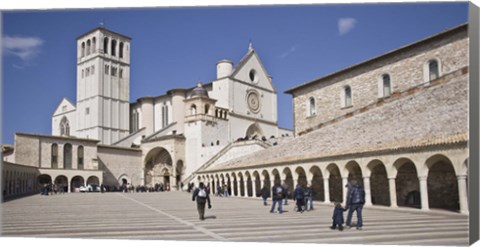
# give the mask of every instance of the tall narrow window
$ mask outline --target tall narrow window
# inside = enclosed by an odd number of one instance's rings
[[[123,78],[123,69],[120,69],[119,72],[119,78]]]
[[[96,49],[96,39],[97,38],[93,37],[92,42],[92,51],[90,52],[95,53]]]
[[[383,86],[383,97],[387,97],[391,95],[391,83],[390,76],[387,74],[386,74],[382,76]]]
[[[83,146],[79,146],[77,152],[77,160],[78,158],[77,163],[78,161],[77,165],[77,169],[82,170],[84,169],[84,148]]]
[[[109,65],[105,65],[105,74],[108,75],[109,73]]]
[[[164,105],[162,107],[162,128],[165,128],[168,124],[168,104],[167,106],[164,102]]]
[[[68,143],[64,145],[64,169],[72,169],[72,145]]]
[[[429,69],[429,80],[431,81],[436,79],[439,78],[439,69],[438,62],[435,60],[430,60],[428,65]]]
[[[111,54],[112,56],[116,56],[116,44],[117,44],[116,40],[112,40],[111,43]]]
[[[86,43],[82,42],[81,47],[81,57],[84,57],[85,55],[85,44]]]
[[[108,46],[109,40],[106,36],[104,39],[104,43],[103,50],[105,54],[108,54]]]
[[[211,105],[207,104],[205,106],[205,114],[208,115],[209,110],[210,106]]]
[[[58,168],[58,144],[54,143],[51,148],[51,168],[56,169]]]
[[[197,113],[196,105],[194,103],[191,107],[191,115],[196,115]]]
[[[314,97],[310,97],[309,100],[309,116],[313,116],[316,115],[316,104],[315,99]]]
[[[69,130],[70,130],[69,126],[69,122],[67,118],[65,117],[63,117],[60,123],[60,134],[63,136],[69,136]]]
[[[93,76],[95,68],[92,64],[91,69],[91,73]]]
[[[89,40],[87,40],[87,45],[86,54],[87,56],[90,55],[91,47],[91,41]]]
[[[347,107],[352,105],[352,97],[351,90],[350,86],[346,86],[344,89],[344,106]]]
[[[120,42],[119,47],[119,57],[122,58],[123,58],[123,54],[124,44],[123,42]]]

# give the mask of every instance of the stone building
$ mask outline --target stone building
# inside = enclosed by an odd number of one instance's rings
[[[468,151],[468,65],[469,43],[466,24],[457,27],[419,41],[296,87],[285,92],[293,95],[295,138],[275,146],[227,161],[209,164],[196,173],[196,182],[207,182],[214,191],[218,184],[229,184],[234,196],[255,197],[263,186],[271,187],[274,182],[286,182],[291,190],[298,184],[311,184],[316,192],[316,199],[326,203],[345,200],[347,182],[354,179],[364,186],[366,193],[366,205],[382,205],[390,207],[414,207],[426,210],[437,208],[468,213],[467,177]]]
[[[130,103],[130,37],[99,27],[77,37],[77,103],[66,98],[62,99],[52,116],[52,135],[16,133],[14,146],[3,150],[3,161],[14,165],[33,167],[36,175],[32,191],[37,191],[41,184],[58,183],[70,191],[76,191],[79,186],[90,184],[101,184],[119,186],[128,184],[152,187],[157,184],[169,185],[173,189],[179,189],[181,182],[188,183],[193,179],[192,174],[200,168],[215,162],[224,161],[266,148],[294,135],[291,130],[279,128],[277,118],[277,92],[270,77],[251,43],[247,52],[237,65],[225,58],[216,64],[217,77],[207,84],[197,83],[196,87],[171,89],[164,95],[144,97]],[[7,176],[4,188],[16,180],[16,176]],[[4,190],[6,197],[15,194],[13,190]]]

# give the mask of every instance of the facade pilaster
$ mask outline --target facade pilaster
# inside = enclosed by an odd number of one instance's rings
[[[371,196],[371,190],[370,181],[370,177],[363,177],[364,188],[365,194],[365,205],[370,206],[372,205]]]
[[[429,210],[428,193],[427,180],[427,176],[420,176],[418,177],[420,185],[421,201],[421,210]]]
[[[324,188],[324,194],[325,198],[324,202],[326,203],[330,203],[329,185],[329,178],[323,178]]]
[[[397,205],[396,187],[396,178],[394,177],[389,177],[388,179],[389,183],[389,187],[390,203],[390,207],[395,208],[399,207]]]
[[[458,175],[457,178],[458,186],[458,190],[460,209],[460,213],[464,214],[468,214],[469,212],[468,204],[468,200],[466,180],[467,176],[465,175]]]

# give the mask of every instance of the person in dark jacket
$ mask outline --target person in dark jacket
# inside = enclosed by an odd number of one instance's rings
[[[265,206],[267,206],[267,198],[270,197],[270,192],[268,188],[266,187],[268,186],[264,186],[261,190],[260,193],[263,200],[264,207]]]
[[[192,201],[197,201],[197,209],[199,214],[199,218],[200,220],[204,220],[205,208],[206,203],[208,203],[208,207],[209,209],[211,208],[211,204],[208,190],[207,189],[204,185],[203,183],[200,183],[198,188],[193,192]]]
[[[295,189],[293,197],[294,201],[296,201],[297,208],[297,212],[301,212],[302,213],[304,212],[305,198],[305,194],[304,190],[301,185],[297,185],[297,186]]]
[[[361,185],[356,181],[354,179],[351,183],[347,193],[346,206],[349,210],[348,212],[346,224],[347,228],[351,228],[351,222],[354,210],[355,212],[356,210],[357,218],[357,223],[356,228],[357,230],[361,230],[363,225],[362,214],[363,204],[364,206],[365,200],[365,192]]]
[[[347,210],[346,208],[344,209],[339,202],[335,202],[335,205],[334,210],[332,218],[333,222],[331,227],[329,227],[333,230],[335,230],[338,224],[338,229],[341,231],[343,231],[343,225],[344,221],[343,212]]]
[[[282,210],[283,189],[278,182],[272,187],[272,206],[270,212],[273,213],[274,213],[275,206],[278,202],[278,211],[280,215],[283,211]]]

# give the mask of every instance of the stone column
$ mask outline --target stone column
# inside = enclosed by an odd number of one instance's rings
[[[69,193],[73,192],[72,191],[71,180],[68,176],[67,179],[67,188],[68,188],[66,192]],[[43,187],[42,188],[43,190]]]
[[[244,182],[244,197],[248,197],[248,181],[245,177]]]
[[[421,201],[421,210],[429,210],[428,193],[427,180],[427,176],[420,176],[418,177],[420,185]]]
[[[363,177],[364,186],[365,194],[365,205],[370,206],[372,205],[371,196],[370,179],[370,177]]]
[[[390,201],[390,207],[395,208],[399,207],[397,205],[396,187],[396,178],[394,177],[389,177],[388,179],[389,183],[389,187]]]
[[[229,195],[232,196],[233,196],[234,192],[233,179],[234,178],[230,177],[230,182],[228,186],[230,187],[231,194]]]
[[[252,180],[253,185],[252,183],[252,189],[253,197],[256,198],[257,196],[257,190],[256,183],[257,179],[255,178],[253,179]]]
[[[323,178],[324,188],[324,194],[325,198],[324,203],[330,203],[329,186],[329,178]]]
[[[458,191],[460,208],[460,212],[463,214],[468,214],[469,212],[468,203],[467,188],[466,181],[467,175],[459,175],[457,176],[458,186]]]
[[[348,183],[348,177],[342,177],[342,183],[341,187],[342,189],[343,203],[345,206],[347,199],[348,188],[344,186]]]

